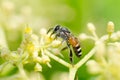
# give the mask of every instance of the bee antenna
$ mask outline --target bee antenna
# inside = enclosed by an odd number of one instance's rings
[[[47,34],[52,30],[54,29],[52,28],[50,28],[47,32]]]

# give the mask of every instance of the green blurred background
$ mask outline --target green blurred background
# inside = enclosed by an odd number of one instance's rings
[[[16,50],[19,46],[22,40],[23,36],[22,37],[22,32],[25,26],[25,24],[27,24],[31,27],[32,27],[35,33],[38,34],[41,28],[47,28],[55,26],[57,24],[68,27],[77,37],[80,33],[87,32],[86,27],[86,26],[88,22],[92,22],[96,27],[97,30],[96,30],[99,35],[100,36],[104,34],[106,34],[106,30],[107,22],[109,21],[113,21],[115,24],[115,30],[119,30],[120,24],[119,20],[120,18],[120,0],[0,0],[0,25],[5,33],[6,38],[7,40],[7,44],[11,50]],[[44,65],[42,74],[43,74],[46,79],[46,80],[50,80],[51,76],[57,71],[59,72],[61,71],[65,72],[69,70],[68,69],[52,60],[51,65],[53,65],[51,69]],[[90,79],[91,75],[87,72],[85,65],[83,65],[78,71],[79,79],[84,80]],[[92,46],[93,45],[86,46],[85,43],[92,43],[90,42],[86,42],[82,44],[84,45],[83,51],[83,55],[84,55],[89,51]],[[26,69],[29,71],[33,68],[27,68],[31,65],[26,65]]]

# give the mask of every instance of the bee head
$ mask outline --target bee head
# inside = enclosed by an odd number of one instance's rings
[[[60,27],[60,25],[56,25],[58,26],[55,26],[51,35],[52,35],[58,31],[59,31]]]
[[[54,28],[50,28],[47,32],[47,34],[52,30],[53,31],[50,36],[51,36],[58,31],[59,31],[60,27],[60,25],[56,25]]]
[[[56,25],[54,29],[53,32],[57,32],[60,28],[60,25],[57,25],[57,27]]]

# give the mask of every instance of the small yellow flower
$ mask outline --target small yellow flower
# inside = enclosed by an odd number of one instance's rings
[[[35,48],[36,47],[32,44],[27,44],[27,50],[30,52],[34,52]]]
[[[53,40],[53,38],[48,35],[45,35],[45,43],[48,44],[52,42]]]
[[[31,34],[32,33],[32,29],[28,26],[26,27],[24,32],[26,33],[24,34]]]

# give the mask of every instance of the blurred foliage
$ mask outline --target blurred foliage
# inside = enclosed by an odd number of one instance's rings
[[[106,33],[106,26],[108,21],[113,21],[115,24],[115,30],[118,30],[120,27],[120,14],[119,8],[120,6],[120,0],[0,0],[0,35],[2,35],[3,33],[4,36],[0,38],[0,44],[2,44],[6,47],[10,48],[11,50],[15,50],[19,47],[21,42],[23,39],[23,32],[24,26],[28,24],[29,25],[31,26],[36,34],[39,34],[41,28],[47,28],[55,26],[57,24],[59,24],[67,27],[77,36],[82,32],[88,32],[86,29],[86,25],[88,22],[92,22],[97,26],[97,30],[96,30],[99,35],[100,36]],[[46,80],[49,80],[53,74],[57,71],[67,71],[67,69],[55,62],[52,62],[52,64],[56,64],[50,69],[45,66],[43,73]],[[87,72],[85,66],[84,66],[78,71],[79,79],[85,80],[89,79],[90,76]],[[84,41],[86,42],[81,42],[81,43],[83,47],[83,56],[94,46],[93,42],[89,41]],[[0,59],[0,64],[4,62],[4,60]],[[15,71],[11,70],[9,71],[13,71],[13,74],[16,70],[16,68],[15,67]],[[3,75],[4,76],[8,74]]]

